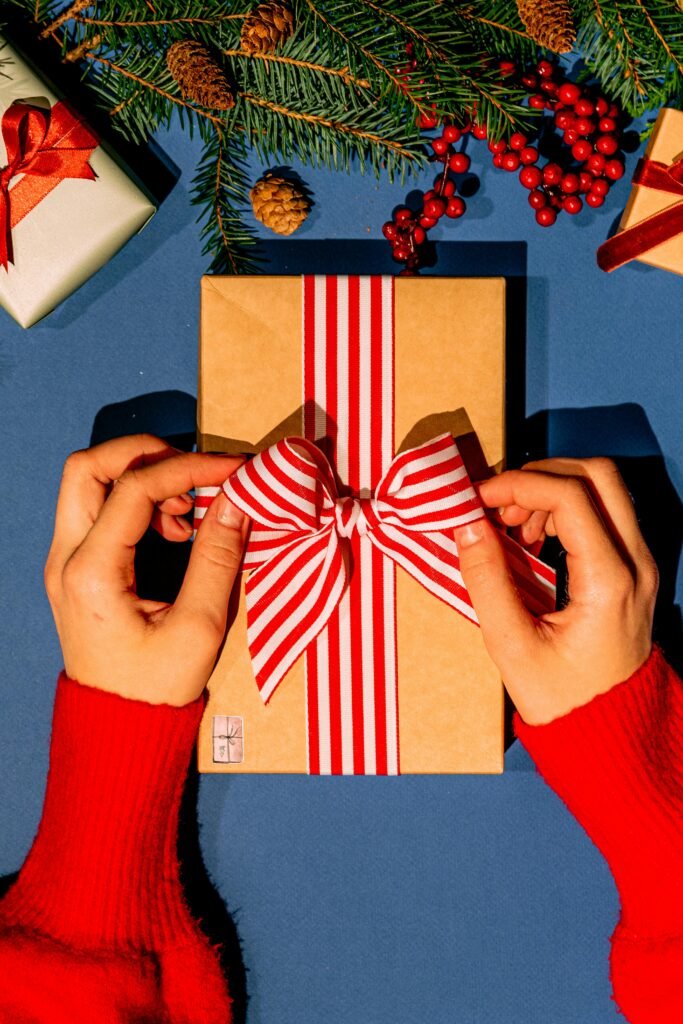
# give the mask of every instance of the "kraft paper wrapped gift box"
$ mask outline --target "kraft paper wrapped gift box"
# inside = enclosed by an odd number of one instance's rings
[[[154,214],[156,206],[106,151],[72,107],[62,104],[53,90],[0,35],[0,115],[3,120],[0,135],[0,167],[3,171],[0,205],[7,216],[8,231],[2,232],[9,259],[7,267],[0,266],[0,304],[24,327],[29,327],[47,314],[108,261]],[[30,122],[15,123],[32,108],[36,111]],[[64,173],[86,175],[60,178],[54,172],[59,165]],[[32,205],[36,189],[41,197]]]
[[[683,275],[683,111],[663,107],[658,116],[644,156],[637,166],[630,195],[619,225],[620,231],[600,247],[598,261],[603,270],[611,270],[633,258],[661,269]]]
[[[471,440],[473,428],[489,468],[501,469],[505,454],[505,283],[503,279],[398,278],[394,279],[394,348],[395,372],[394,433],[397,452],[418,445],[445,430]],[[302,435],[302,278],[261,276],[250,278],[204,277],[201,290],[200,366],[197,440],[201,450],[233,453],[257,453],[285,436]],[[396,571],[399,773],[499,773],[503,767],[503,689],[499,674],[487,655],[479,628],[428,592],[399,566]],[[257,688],[247,646],[243,574],[233,622],[209,685],[209,699],[199,735],[198,760],[201,772],[307,773],[307,717],[304,657],[298,659],[265,705]],[[238,740],[235,756],[225,750],[226,723]]]

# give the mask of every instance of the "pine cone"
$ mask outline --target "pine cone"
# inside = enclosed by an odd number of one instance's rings
[[[268,172],[251,189],[250,194],[254,215],[265,225],[277,234],[290,235],[304,222],[308,214],[310,206],[309,200],[298,186],[293,182]]]
[[[236,104],[233,90],[223,70],[203,44],[195,40],[188,40],[174,42],[166,52],[166,61],[169,72],[179,87],[183,98],[193,101],[203,106],[219,110],[228,110]]]
[[[566,53],[572,50],[576,40],[576,35],[569,0],[516,0],[519,16],[529,35],[538,45],[557,53]]]
[[[291,8],[277,0],[266,0],[256,6],[244,20],[241,35],[241,45],[243,50],[250,54],[257,53],[272,53],[294,33],[294,20]]]

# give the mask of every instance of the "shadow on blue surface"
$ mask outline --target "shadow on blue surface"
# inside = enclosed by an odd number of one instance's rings
[[[143,266],[161,248],[168,243],[169,222],[173,224],[174,231],[179,232],[186,226],[192,223],[194,215],[184,188],[178,185],[157,212],[145,226],[116,253],[106,266],[92,276],[65,302],[61,304],[41,322],[41,327],[58,332],[75,324],[82,316],[87,315],[102,297],[114,289],[121,281],[144,273]],[[95,345],[99,343],[99,337],[92,340]]]
[[[583,458],[607,456],[616,462],[634,502],[641,530],[659,568],[660,582],[653,634],[679,672],[683,667],[683,637],[681,609],[675,602],[677,573],[683,542],[683,507],[667,471],[666,464],[657,438],[643,408],[634,402],[614,406],[555,409],[536,413],[529,421],[532,435],[542,439],[542,447],[552,455]]]

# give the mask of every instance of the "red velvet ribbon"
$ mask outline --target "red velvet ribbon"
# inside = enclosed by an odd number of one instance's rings
[[[0,265],[6,269],[13,259],[11,230],[30,212],[65,178],[96,180],[96,175],[87,161],[100,142],[97,137],[64,102],[59,101],[49,110],[18,102],[13,103],[4,113],[1,124],[1,130],[7,153],[7,165],[0,170]],[[24,176],[10,190],[10,183],[19,173]]]
[[[683,232],[683,156],[668,165],[644,158],[640,160],[633,178],[633,184],[655,189],[680,197],[679,201],[616,234],[600,246],[597,253],[597,263],[602,270],[609,272],[643,254],[651,249]]]

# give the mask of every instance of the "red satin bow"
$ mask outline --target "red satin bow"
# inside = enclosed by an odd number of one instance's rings
[[[96,180],[96,175],[87,161],[100,142],[97,137],[64,102],[59,101],[49,111],[16,101],[4,112],[1,129],[7,155],[7,165],[0,170],[0,264],[7,270],[9,262],[13,262],[11,230],[30,212],[65,178]],[[25,176],[10,189],[10,183],[19,173]]]
[[[647,252],[651,249],[683,232],[683,156],[668,165],[644,158],[640,160],[633,178],[633,184],[655,189],[678,196],[680,200],[610,238],[598,248],[597,263],[602,270],[609,272]]]

